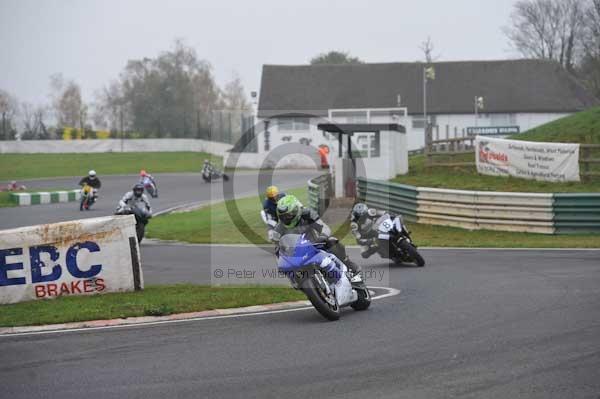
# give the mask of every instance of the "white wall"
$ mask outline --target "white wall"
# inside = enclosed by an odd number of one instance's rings
[[[529,113],[497,114],[494,116],[491,114],[482,113],[477,120],[477,126],[481,127],[498,126],[519,126],[521,133],[541,125],[569,115],[571,113]],[[439,127],[439,138],[442,139],[446,137],[446,126],[449,126],[449,136],[454,138],[454,132],[455,126],[458,131],[459,137],[463,134],[462,130],[467,128],[476,126],[475,114],[448,114],[446,115],[435,115],[435,122]],[[422,128],[416,129],[412,127],[412,122],[413,116],[408,115],[406,124],[408,135],[408,147],[410,151],[424,146],[424,133]],[[436,139],[435,128],[433,134],[433,139]],[[495,122],[499,119],[505,119],[499,122]]]
[[[0,141],[0,154],[5,153],[89,153],[112,152],[204,152],[222,156],[226,155],[228,150],[232,148],[231,144],[220,143],[197,139],[130,139],[122,141],[118,139],[99,139],[97,140],[38,140],[16,141]]]

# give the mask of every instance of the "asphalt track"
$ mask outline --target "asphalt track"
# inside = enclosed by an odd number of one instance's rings
[[[80,212],[78,203],[74,202],[6,208],[0,208],[0,229],[4,229],[69,220],[110,215],[113,214],[119,200],[138,180],[138,175],[123,175],[119,176],[100,176],[103,185],[99,193],[99,201],[88,211]],[[224,195],[223,185],[220,180],[209,183],[203,182],[200,173],[156,174],[159,190],[159,197],[151,200],[154,212],[168,209],[173,207],[191,203],[201,203],[241,197],[254,195],[258,195],[258,173],[253,171],[237,171],[234,179],[233,194]],[[302,170],[275,170],[272,183],[286,189],[305,186],[308,179],[318,175],[318,171]],[[59,178],[51,179],[25,181],[28,189],[76,189],[79,178]]]
[[[361,261],[364,269],[382,271],[387,277],[384,285],[402,290],[400,295],[376,301],[367,312],[345,311],[339,322],[327,322],[311,309],[298,311],[140,327],[15,337],[0,337],[2,398],[300,398],[315,397],[356,398],[597,398],[600,394],[600,251],[424,250],[426,268],[391,266],[379,260]],[[145,282],[209,281],[216,261],[226,262],[219,267],[272,266],[273,258],[261,249],[228,247],[143,245]]]
[[[369,284],[399,289],[401,294],[377,301],[366,312],[345,311],[339,322],[327,322],[312,309],[148,326],[24,336],[0,337],[0,398],[294,398],[320,397],[345,398],[600,398],[600,250],[482,250],[422,249],[428,263],[425,268],[390,266],[376,257],[363,261],[354,248],[349,252],[370,276]],[[274,257],[260,248],[198,245],[183,246],[149,242],[141,246],[145,284],[188,282],[239,282],[245,279],[235,272],[271,270]],[[72,203],[0,210],[1,226],[32,220],[52,220],[80,215]],[[120,196],[120,188],[110,193],[107,186],[95,215],[111,212],[113,195]],[[187,198],[162,197],[154,205],[158,209],[189,202],[185,191],[177,191]],[[293,186],[292,178],[302,183],[307,176],[286,175],[281,182]],[[241,184],[248,184],[249,195],[255,194],[256,179],[240,179]],[[219,192],[210,193],[198,200],[212,200]],[[30,210],[16,216],[6,216],[24,209]],[[227,277],[215,278],[217,268]]]

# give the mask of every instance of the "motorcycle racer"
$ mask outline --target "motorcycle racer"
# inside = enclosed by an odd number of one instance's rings
[[[119,202],[119,207],[122,208],[130,207],[131,208],[136,208],[140,210],[146,218],[152,217],[152,210],[150,202],[148,198],[144,193],[144,186],[138,182],[132,189],[132,190],[126,193]]]
[[[89,170],[88,175],[84,177],[80,180],[79,185],[82,186],[87,185],[97,190],[101,188],[101,182],[99,178],[98,179],[97,174],[95,170]]]
[[[277,213],[280,220],[274,229],[280,237],[290,233],[297,234],[306,234],[307,238],[313,242],[317,242],[321,241],[326,243],[325,249],[333,254],[345,263],[349,270],[355,275],[360,274],[361,270],[357,264],[350,260],[346,253],[345,246],[339,242],[337,238],[331,236],[331,230],[320,218],[317,212],[309,208],[305,208],[299,200],[294,195],[287,195],[277,202]]]
[[[351,213],[350,224],[352,234],[356,239],[358,244],[361,245],[361,256],[366,259],[378,251],[379,244],[378,239],[378,233],[376,228],[377,220],[387,213],[384,211],[379,211],[373,208],[369,208],[365,203],[358,203],[354,205]]]

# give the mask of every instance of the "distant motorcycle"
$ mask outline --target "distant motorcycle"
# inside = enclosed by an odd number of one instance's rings
[[[371,300],[369,291],[363,283],[361,275],[352,275],[345,264],[332,254],[324,250],[325,243],[314,243],[307,239],[305,234],[286,234],[279,240],[278,259],[278,271],[290,279],[293,288],[300,290],[304,293],[318,312],[328,320],[337,320],[340,316],[340,308],[350,306],[355,310],[365,310],[370,306]]]
[[[410,233],[404,224],[401,216],[395,216],[386,213],[376,221],[375,226],[379,238],[379,243],[385,243],[389,242],[389,251],[386,251],[381,248],[377,251],[382,257],[391,259],[396,263],[401,263],[406,262],[413,263],[422,268],[425,264],[425,260],[418,251],[410,236]]]
[[[210,182],[215,179],[221,178],[225,181],[229,181],[229,176],[223,172],[215,168],[210,162],[206,161],[205,162],[202,171],[202,177],[205,182]]]
[[[142,183],[144,186],[145,191],[153,198],[157,198],[158,196],[158,190],[155,180],[154,182],[149,179],[145,179]]]
[[[84,184],[81,190],[80,211],[89,210],[92,205],[96,202],[97,198],[97,189],[94,188],[86,184]]]
[[[149,221],[149,215],[141,209],[135,206],[126,206],[124,207],[118,207],[116,211],[115,210],[115,215],[134,215],[136,220],[136,234],[138,242],[140,244],[145,235],[145,228]]]

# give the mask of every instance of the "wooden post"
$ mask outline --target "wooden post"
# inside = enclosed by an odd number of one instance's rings
[[[590,157],[590,147],[582,146],[581,146],[580,147],[582,151],[582,157],[579,159],[582,161],[583,165],[583,174],[582,179],[585,183],[586,182],[590,180],[590,176],[588,176],[588,175],[590,168],[590,164],[591,163],[587,162]]]

